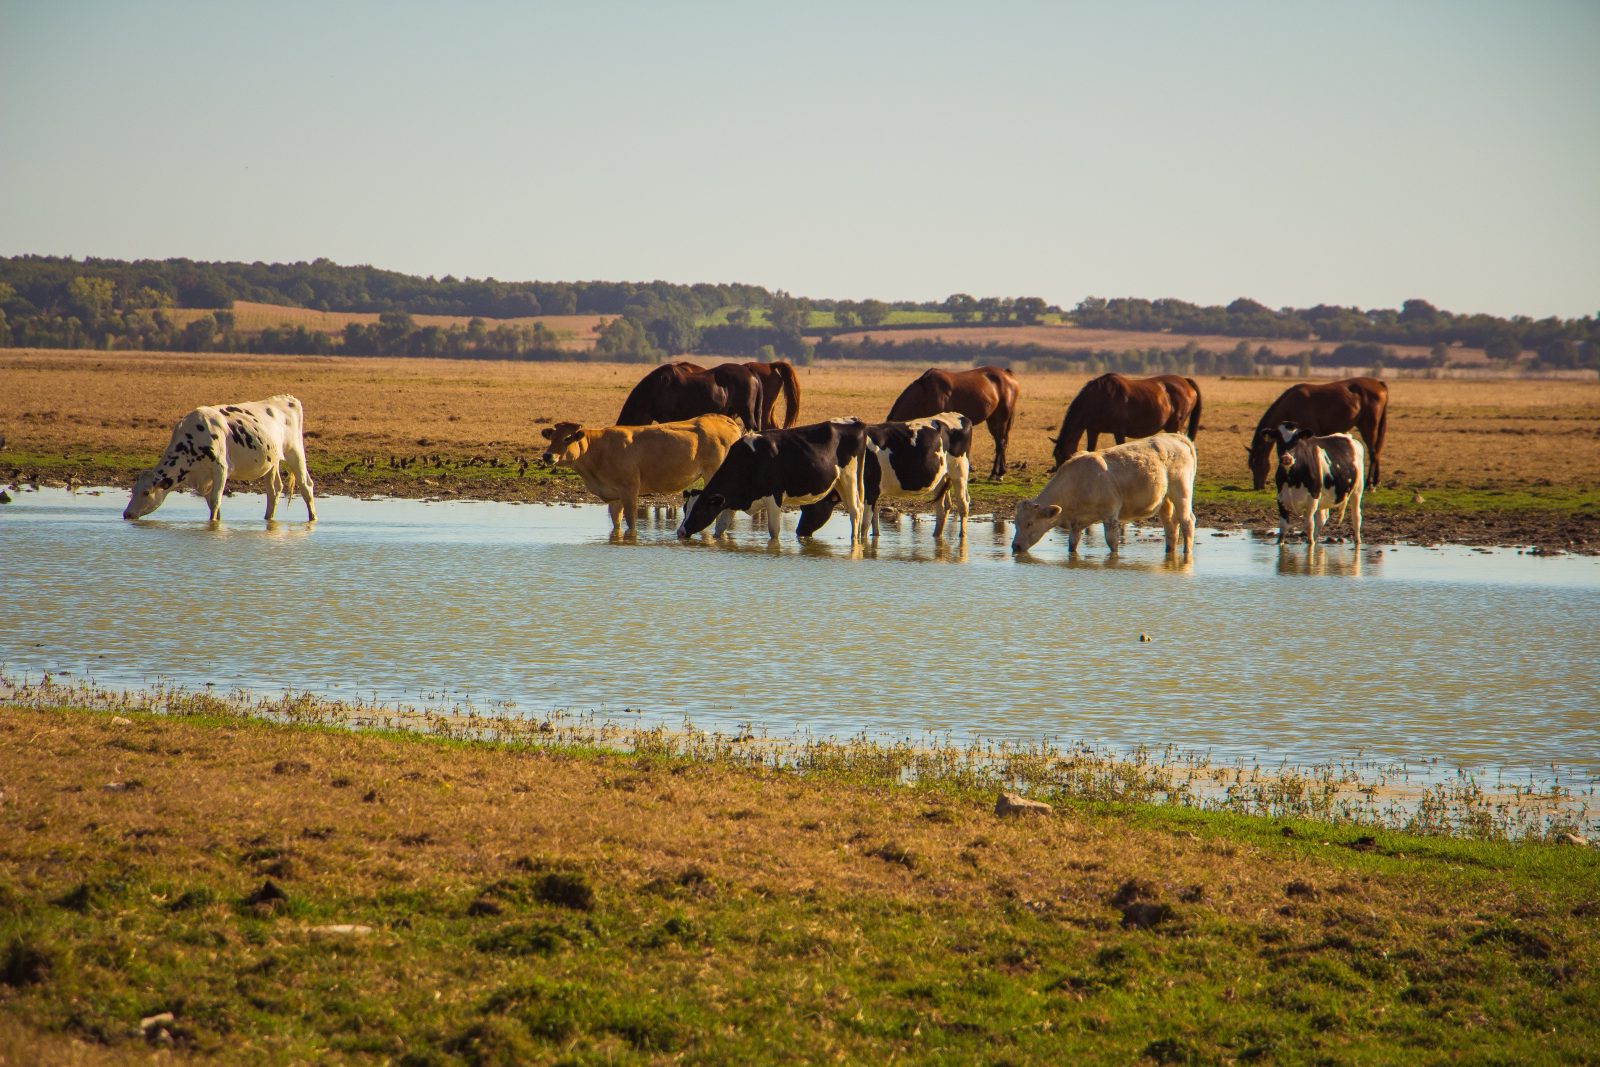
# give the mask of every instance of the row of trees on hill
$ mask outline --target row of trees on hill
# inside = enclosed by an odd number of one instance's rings
[[[1317,340],[1334,343],[1356,341],[1390,345],[1457,345],[1484,349],[1490,359],[1515,359],[1523,350],[1533,350],[1543,364],[1551,366],[1580,366],[1586,354],[1591,360],[1600,342],[1600,318],[1593,316],[1576,319],[1514,317],[1506,319],[1484,314],[1457,315],[1418,298],[1405,301],[1400,309],[1371,309],[1322,305],[1304,309],[1286,308],[1275,310],[1243,297],[1225,306],[1201,306],[1174,299],[1147,300],[1136,298],[1103,299],[1092,297],[1081,302],[1070,315],[1079,326],[1129,331],[1210,334],[1238,337]]]
[[[883,327],[895,310],[944,312],[957,324],[1028,325],[1058,310],[1037,297],[976,297],[958,292],[941,301],[813,300],[752,285],[606,282],[503,282],[492,279],[424,278],[365,266],[343,267],[325,259],[287,264],[20,256],[0,259],[0,346],[69,347],[550,358],[561,352],[546,330],[489,320],[552,314],[596,314],[610,317],[596,349],[596,358],[647,361],[682,352],[751,357],[765,349],[797,363],[832,353],[826,339],[841,330]],[[1397,310],[1331,306],[1273,309],[1243,297],[1225,306],[1200,306],[1176,299],[1087,298],[1068,316],[1080,326],[1124,330],[1303,340],[1328,344],[1417,345],[1482,347],[1493,360],[1511,360],[1531,348],[1542,367],[1600,367],[1600,318],[1560,319],[1455,314],[1414,298]],[[280,327],[245,335],[234,329],[225,311],[236,300],[400,317],[330,335],[302,328]],[[464,327],[416,327],[407,316],[430,313],[475,316],[485,321]],[[174,316],[174,308],[221,309],[212,317]],[[713,313],[732,308],[722,323],[704,326]],[[955,353],[975,346],[942,345]],[[829,325],[812,312],[830,313]]]

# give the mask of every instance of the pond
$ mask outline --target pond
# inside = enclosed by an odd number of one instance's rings
[[[319,499],[319,522],[262,523],[262,497],[243,493],[225,500],[220,527],[207,525],[203,501],[175,496],[146,522],[121,521],[125,493],[44,489],[0,508],[0,662],[12,675],[54,673],[123,689],[165,683],[434,705],[510,701],[527,713],[560,708],[731,731],[746,722],[773,734],[1079,741],[1115,748],[1176,746],[1227,761],[1398,761],[1592,789],[1600,761],[1600,560],[1453,547],[1276,545],[1242,531],[1200,531],[1192,565],[1164,561],[1159,528],[1145,528],[1116,561],[1096,537],[1075,560],[1055,533],[1024,558],[1009,554],[1010,529],[974,521],[966,548],[934,545],[930,522],[886,524],[874,551],[851,552],[837,516],[814,545],[796,544],[792,514],[776,547],[742,516],[728,543],[678,542],[664,514],[645,520],[634,543],[612,543],[603,507]]]

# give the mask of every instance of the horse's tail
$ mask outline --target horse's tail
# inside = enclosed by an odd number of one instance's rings
[[[1191,378],[1184,378],[1192,389],[1194,398],[1193,407],[1188,420],[1187,435],[1192,442],[1195,438],[1200,424],[1202,409],[1202,394],[1196,381]]]
[[[771,364],[774,371],[779,377],[786,406],[784,428],[793,427],[797,421],[800,407],[800,388],[795,368],[788,361],[778,360]]]

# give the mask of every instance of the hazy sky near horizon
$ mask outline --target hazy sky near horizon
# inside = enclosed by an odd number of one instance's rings
[[[1392,307],[1413,296],[1457,312],[1576,316],[1600,312],[1600,10],[1593,0],[1509,2],[751,3],[211,3],[0,0],[0,254],[337,262],[456,277],[751,282],[819,298],[939,299],[949,294],[1037,295],[1069,307],[1088,295]]]

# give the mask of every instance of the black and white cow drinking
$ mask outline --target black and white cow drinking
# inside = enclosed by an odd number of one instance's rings
[[[684,516],[676,534],[684,539],[706,528],[725,510],[751,511],[759,503],[765,503],[769,533],[774,540],[779,536],[782,504],[807,505],[836,493],[851,521],[852,544],[859,537],[862,525],[861,462],[867,447],[866,425],[857,419],[843,419],[787,429],[771,429],[744,437],[730,447],[722,463],[701,491],[685,495]]]
[[[1349,508],[1354,543],[1361,544],[1361,501],[1366,469],[1366,452],[1362,443],[1347,433],[1315,436],[1286,421],[1277,428],[1284,445],[1275,476],[1280,523],[1278,540],[1281,545],[1288,534],[1292,520],[1304,529],[1309,542],[1313,544],[1328,525],[1330,510],[1337,508],[1339,513],[1334,522],[1340,521]]]
[[[973,423],[960,413],[948,412],[922,419],[886,422],[867,426],[868,452],[863,462],[864,502],[874,538],[879,535],[879,505],[883,498],[931,500],[935,507],[935,539],[942,538],[947,517],[953,511],[959,518],[959,539],[965,539],[970,502],[968,491]],[[796,532],[806,537],[827,522],[838,499],[834,495],[803,508]]]

